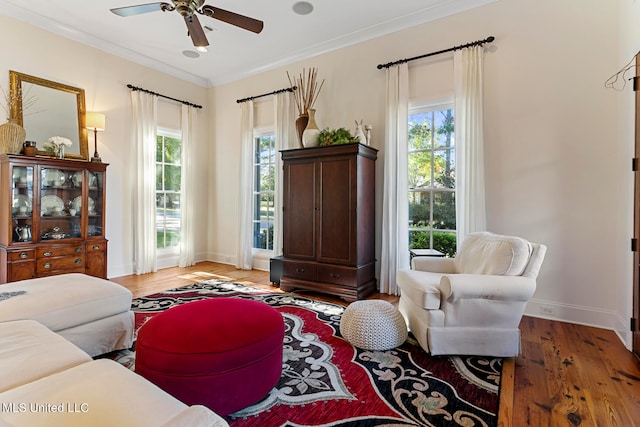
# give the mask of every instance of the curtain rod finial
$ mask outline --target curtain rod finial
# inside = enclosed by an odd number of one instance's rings
[[[494,41],[495,39],[495,37],[494,36],[490,36],[485,40],[490,43]]]

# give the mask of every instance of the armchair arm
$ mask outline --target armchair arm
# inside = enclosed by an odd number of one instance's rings
[[[535,279],[523,276],[508,276],[486,275],[462,274],[444,275],[440,282],[440,288],[443,298],[449,300],[472,299],[482,299],[512,301],[521,301],[526,302],[532,297],[536,287],[536,283]]]
[[[447,273],[451,274],[455,273],[454,258],[430,257],[426,257],[423,256],[419,257],[414,257],[412,260],[412,265],[413,269],[421,271],[426,271],[436,273]]]

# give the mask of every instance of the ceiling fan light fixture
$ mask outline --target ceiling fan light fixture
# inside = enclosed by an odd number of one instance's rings
[[[191,50],[185,50],[181,53],[186,57],[194,59],[199,57],[200,56],[198,52]]]
[[[305,1],[299,1],[295,3],[294,3],[292,7],[292,9],[296,14],[301,15],[306,15],[310,14],[313,10],[314,9],[313,5],[309,2]]]

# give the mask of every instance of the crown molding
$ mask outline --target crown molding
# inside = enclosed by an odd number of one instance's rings
[[[233,82],[313,57],[362,42],[380,37],[468,10],[500,1],[501,0],[454,0],[452,1],[444,1],[423,10],[387,21],[381,22],[364,29],[358,30],[348,34],[293,52],[288,56],[279,58],[269,63],[239,72],[220,75],[210,80],[213,87]]]

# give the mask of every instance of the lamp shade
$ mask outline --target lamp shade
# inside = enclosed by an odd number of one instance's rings
[[[86,112],[86,128],[95,130],[99,131],[103,131],[105,128],[105,115],[100,113],[90,112]]]

